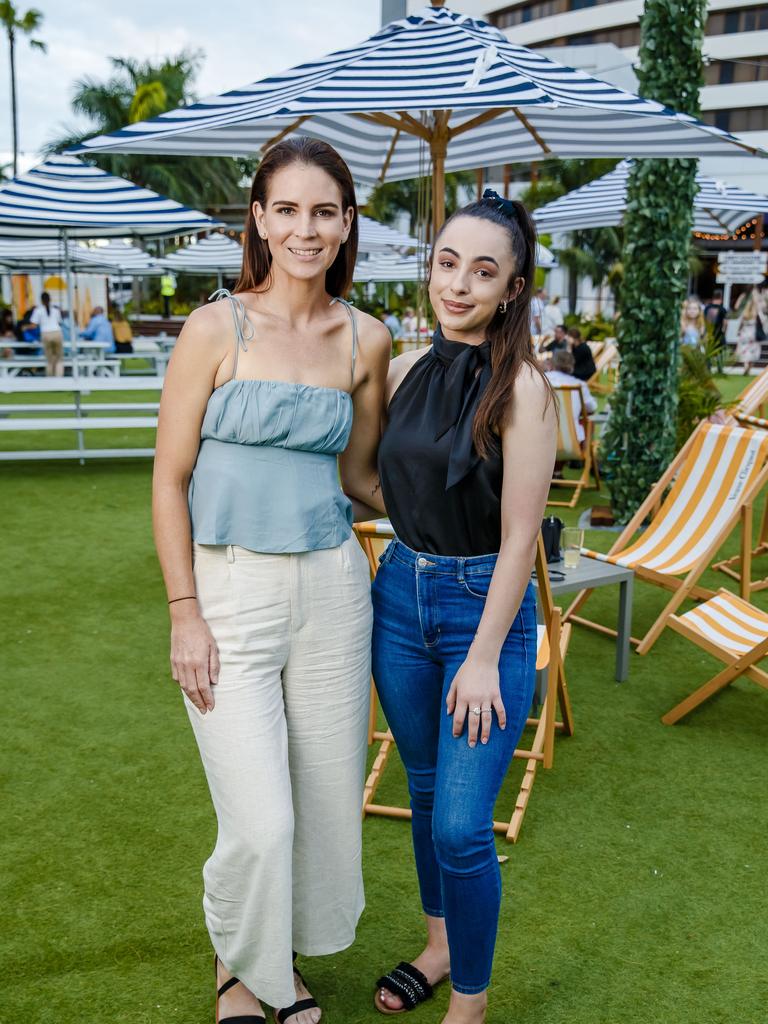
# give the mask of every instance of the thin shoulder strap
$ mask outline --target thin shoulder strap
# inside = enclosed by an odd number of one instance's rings
[[[209,296],[209,301],[215,301],[228,298],[232,315],[236,338],[232,377],[231,380],[236,378],[239,354],[241,347],[243,352],[247,352],[247,343],[253,340],[255,331],[249,319],[243,302],[231,294],[225,287],[217,290]]]
[[[335,297],[332,302],[338,302],[344,306],[350,318],[352,327],[352,348],[351,371],[351,386],[353,386],[358,344],[358,333],[357,320],[351,304],[341,297]]]

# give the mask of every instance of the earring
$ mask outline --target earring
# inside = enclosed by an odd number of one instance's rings
[[[498,309],[501,314],[505,314],[507,310],[507,306],[508,306],[507,300],[503,300],[499,305]]]
[[[260,231],[260,236],[263,240],[267,240],[267,234],[265,233],[261,233]]]

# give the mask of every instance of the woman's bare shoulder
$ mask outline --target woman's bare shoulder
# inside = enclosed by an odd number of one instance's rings
[[[355,308],[353,314],[357,320],[358,337],[362,346],[367,349],[379,353],[383,350],[387,352],[391,351],[391,334],[383,322],[366,312]]]
[[[405,377],[413,366],[431,349],[431,345],[406,352],[394,358],[390,364],[387,380],[385,397],[387,405]]]

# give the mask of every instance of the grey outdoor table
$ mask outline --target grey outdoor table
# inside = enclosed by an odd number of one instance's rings
[[[549,565],[550,585],[553,597],[563,594],[615,584],[619,584],[619,612],[617,630],[615,679],[620,682],[626,681],[628,675],[631,629],[633,583],[634,573],[632,569],[605,562],[582,554],[577,568],[566,570],[562,561]],[[553,571],[564,576],[564,579],[552,578]]]

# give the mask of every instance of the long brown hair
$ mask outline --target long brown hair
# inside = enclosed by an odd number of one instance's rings
[[[524,279],[523,287],[514,300],[508,303],[504,313],[498,308],[487,329],[490,351],[492,375],[479,403],[473,425],[473,440],[476,451],[484,459],[498,449],[498,432],[512,400],[515,382],[523,365],[527,365],[544,379],[551,397],[549,383],[538,365],[533,351],[530,326],[530,310],[536,263],[536,228],[522,202],[504,200],[494,194],[459,209],[446,221],[433,246],[432,259],[437,251],[439,238],[449,223],[460,217],[473,217],[486,220],[503,228],[507,233],[515,266],[509,284],[518,276]]]
[[[342,212],[352,207],[354,214],[348,239],[343,242],[333,263],[326,272],[326,291],[333,296],[345,296],[351,288],[358,247],[358,210],[353,181],[347,164],[333,147],[322,141],[304,137],[290,137],[278,143],[267,151],[257,170],[252,183],[246,222],[242,271],[236,285],[235,291],[268,290],[271,283],[270,279],[272,258],[267,240],[261,238],[252,211],[254,202],[259,202],[265,209],[270,181],[277,171],[294,163],[299,163],[320,168],[334,180],[341,192]]]

